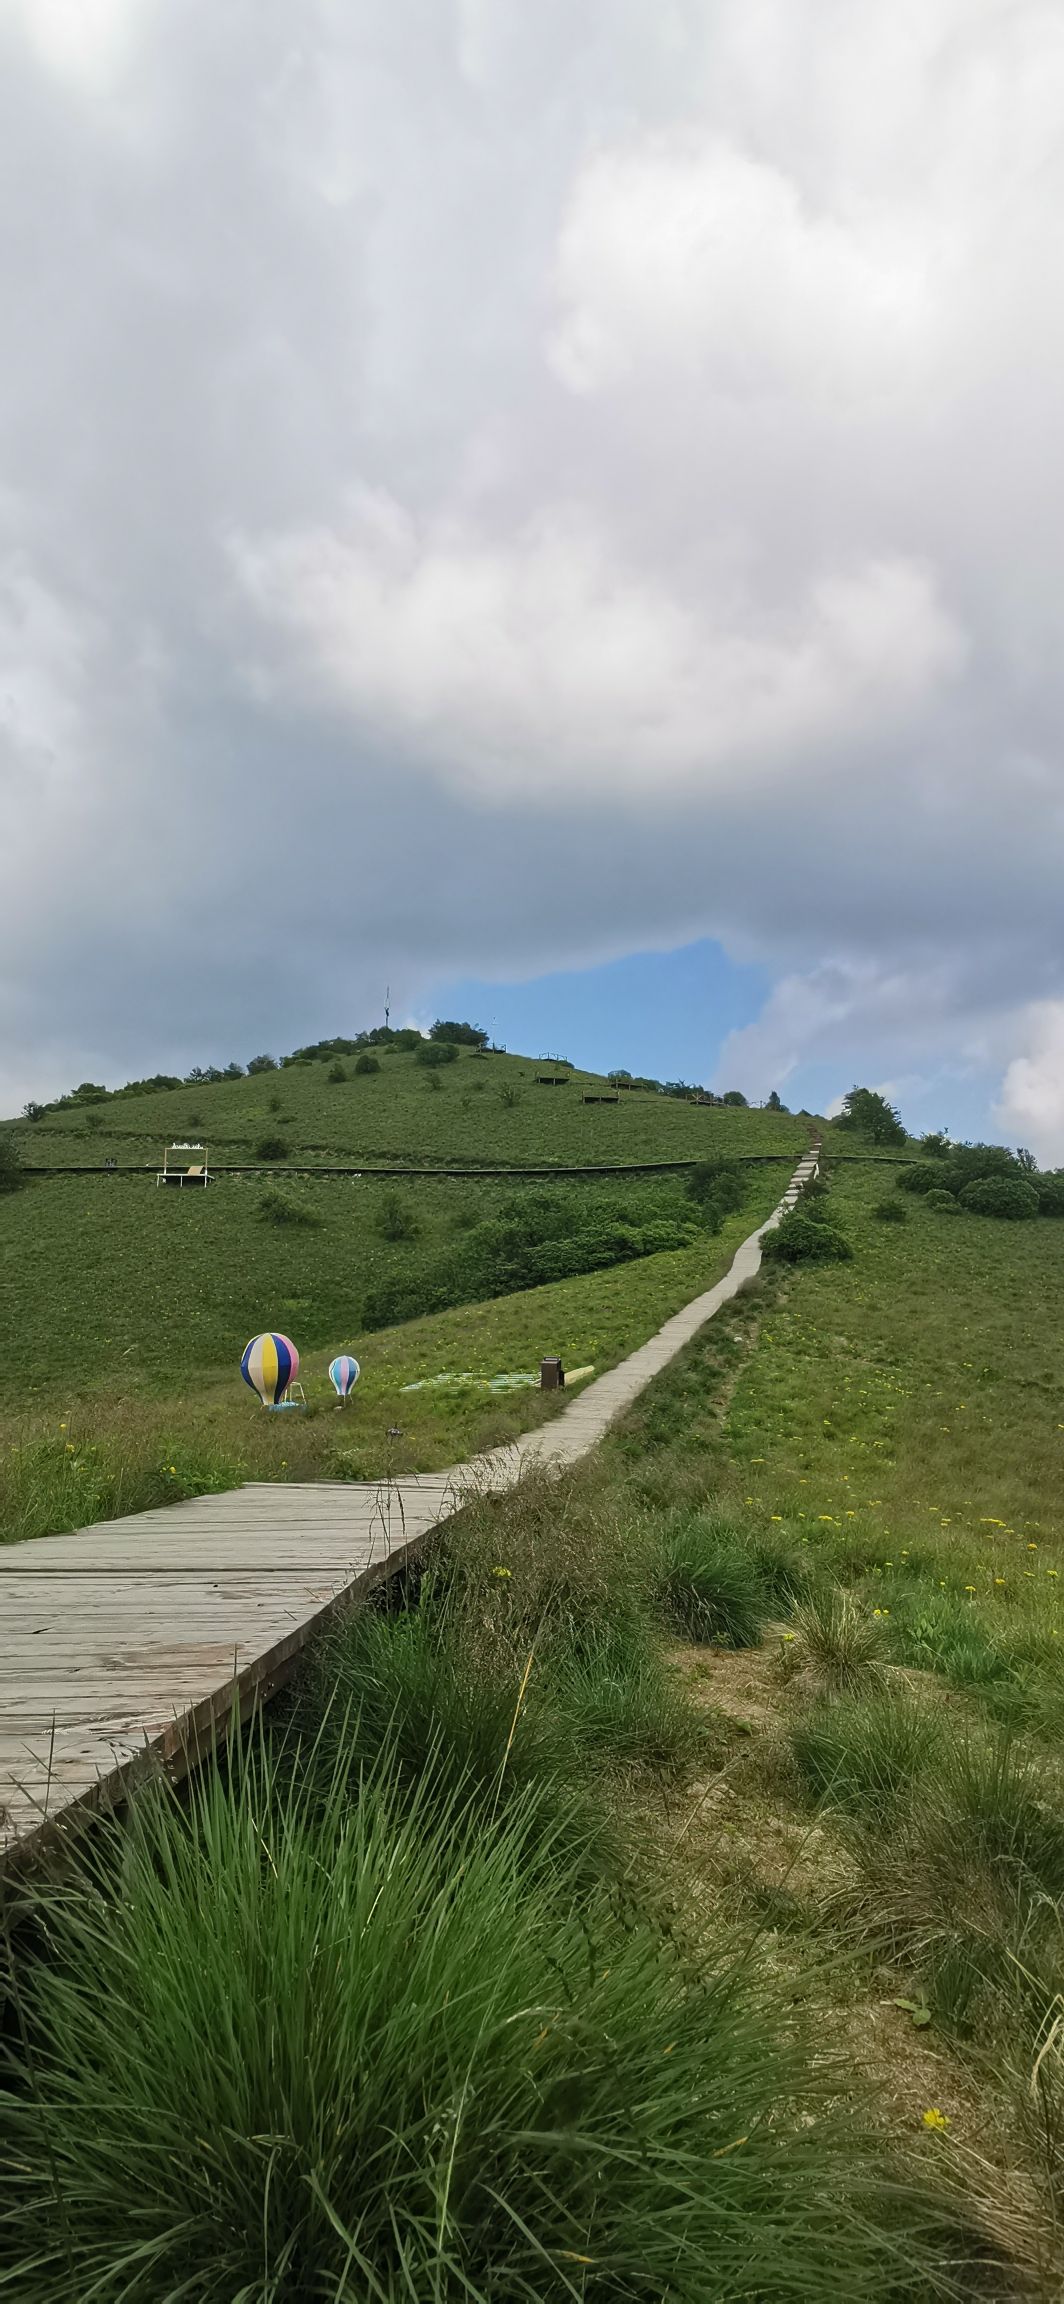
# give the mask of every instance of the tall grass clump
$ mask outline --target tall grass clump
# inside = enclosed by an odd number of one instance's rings
[[[563,2300],[756,2298],[816,2304],[841,2296],[883,2301],[939,2292],[919,2199],[890,2196],[877,2158],[829,2061],[810,2054],[792,2015],[773,2019],[752,1977],[734,1966],[695,1976],[652,1926],[578,1890],[561,1852],[549,1884],[526,1862],[534,1802],[492,1837],[461,1807],[444,1813],[389,1771],[313,1804],[296,1786],[282,1793],[260,1757],[201,1777],[185,1812],[167,1790],[138,1802],[125,1840],[106,1829],[88,1853],[83,1880],[43,1902],[49,1954],[19,1981],[26,2048],[9,2056],[0,2105],[0,2279],[34,2304],[278,2304],[296,2298],[339,2304],[563,2304]]]
[[[766,1577],[748,1546],[744,1531],[718,1513],[703,1513],[670,1517],[662,1529],[660,1547],[660,1598],[666,1616],[676,1630],[693,1640],[738,1648],[758,1643],[770,1610]]]
[[[678,1774],[695,1762],[705,1745],[705,1728],[680,1678],[669,1668],[651,1624],[635,1609],[626,1619],[618,1614],[587,1626],[582,1637],[555,1644],[547,1663],[549,1697],[569,1751],[593,1762],[627,1771],[640,1768],[663,1775]]]
[[[531,1648],[523,1659],[516,1648],[490,1635],[457,1595],[435,1594],[429,1581],[419,1605],[395,1616],[362,1606],[323,1634],[302,1674],[287,1722],[287,1757],[298,1747],[298,1767],[329,1788],[345,1781],[354,1795],[364,1773],[387,1760],[396,1781],[413,1795],[426,1784],[435,1803],[466,1804],[492,1827],[534,1791],[554,1837],[565,1835],[602,1855],[606,1845],[605,1821],[572,1775],[572,1746],[555,1711],[543,1699],[543,1666]]]
[[[874,1907],[924,1969],[928,1990],[943,2020],[962,2026],[1010,2024],[1010,2014],[1039,2025],[1051,2000],[1058,1999],[1064,1967],[1064,1780],[1058,1767],[1026,1749],[1007,1732],[959,1733],[950,1725],[940,1734],[933,1764],[923,1768],[891,1836],[866,1840],[860,1856],[874,1891]]]
[[[937,1735],[935,1719],[927,1708],[908,1695],[882,1692],[867,1698],[842,1698],[817,1705],[790,1730],[791,1750],[803,1781],[815,1796],[851,1813],[871,1828],[880,1826],[934,1758]]]
[[[827,1685],[840,1690],[873,1685],[881,1676],[886,1650],[884,1626],[855,1594],[839,1584],[804,1599],[795,1610],[794,1620],[805,1654]]]

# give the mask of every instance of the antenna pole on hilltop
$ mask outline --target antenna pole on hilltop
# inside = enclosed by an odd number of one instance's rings
[[[390,984],[386,989],[385,1016],[385,1029],[389,1029],[390,1019]]]

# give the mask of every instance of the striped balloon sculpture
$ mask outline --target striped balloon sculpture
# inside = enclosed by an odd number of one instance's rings
[[[276,1406],[298,1374],[300,1357],[293,1343],[280,1333],[267,1332],[253,1338],[246,1347],[241,1360],[241,1372],[244,1380],[259,1396],[264,1406]]]
[[[341,1354],[330,1363],[329,1376],[340,1399],[344,1401],[359,1378],[360,1368],[358,1361],[351,1355]]]

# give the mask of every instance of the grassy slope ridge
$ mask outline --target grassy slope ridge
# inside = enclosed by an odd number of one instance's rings
[[[234,1165],[253,1158],[256,1142],[265,1134],[285,1136],[299,1159],[425,1164],[550,1163],[581,1165],[602,1162],[701,1158],[711,1153],[802,1152],[809,1139],[809,1123],[799,1117],[752,1110],[703,1107],[648,1092],[623,1092],[617,1105],[583,1105],[580,1089],[606,1087],[601,1077],[578,1072],[564,1089],[536,1085],[537,1061],[507,1054],[480,1058],[463,1049],[457,1062],[429,1073],[411,1052],[381,1053],[379,1073],[356,1077],[349,1058],[344,1082],[329,1082],[327,1060],[300,1064],[237,1081],[197,1085],[51,1113],[17,1131],[24,1161],[82,1164],[111,1157],[157,1166],[167,1139],[204,1138],[217,1161]]]
[[[284,1187],[316,1223],[278,1226],[263,1219],[261,1183],[223,1178],[207,1193],[156,1192],[153,1178],[63,1177],[41,1180],[0,1199],[0,1529],[9,1537],[60,1528],[247,1477],[365,1477],[444,1465],[528,1427],[551,1408],[530,1390],[494,1396],[484,1384],[407,1393],[404,1386],[451,1372],[483,1379],[536,1368],[545,1351],[559,1351],[569,1366],[610,1367],[725,1270],[739,1241],[772,1210],[786,1168],[745,1170],[747,1201],[715,1237],[701,1233],[688,1246],[366,1332],[363,1311],[381,1286],[417,1287],[490,1221],[530,1206],[535,1186],[444,1181],[394,1186],[305,1178]],[[433,1090],[411,1056],[382,1057],[380,1074],[329,1085],[324,1063],[94,1110],[135,1116],[169,1103],[169,1118],[145,1147],[153,1169],[167,1131],[185,1132],[198,1110],[208,1142],[217,1141],[215,1113],[242,1107],[249,1132],[284,1132],[296,1158],[330,1118],[341,1151],[365,1148],[359,1115],[369,1112],[387,1150],[417,1160],[449,1153],[538,1158],[552,1142],[568,1157],[587,1155],[597,1117],[611,1123],[611,1157],[773,1148],[789,1161],[807,1142],[807,1124],[788,1117],[696,1108],[633,1095],[616,1107],[580,1107],[574,1090],[536,1090],[530,1061],[462,1056]],[[236,1364],[248,1335],[272,1325],[295,1338],[311,1413],[287,1418],[264,1417],[239,1381]],[[634,1206],[647,1221],[683,1226],[693,1211],[676,1179],[550,1185],[560,1207],[586,1227]],[[85,1127],[87,1114],[67,1111],[24,1131],[31,1152],[64,1145],[105,1158],[108,1138]],[[337,1350],[356,1351],[364,1377],[347,1413],[336,1415],[326,1366]],[[413,1218],[411,1238],[385,1238],[388,1192]]]

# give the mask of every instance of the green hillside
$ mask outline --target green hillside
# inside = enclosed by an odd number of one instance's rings
[[[412,1049],[378,1054],[379,1070],[356,1074],[352,1058],[323,1057],[248,1077],[72,1101],[15,1130],[28,1181],[0,1198],[0,1475],[0,1531],[19,1535],[244,1477],[369,1476],[448,1463],[523,1428],[553,1407],[528,1382],[492,1391],[497,1379],[531,1377],[546,1351],[600,1371],[641,1343],[669,1313],[725,1270],[739,1239],[768,1214],[811,1133],[807,1118],[695,1104],[649,1091],[623,1091],[618,1104],[583,1105],[580,1074],[564,1087],[539,1087],[535,1060],[462,1049],[456,1060],[427,1067]],[[696,1202],[682,1174],[386,1181],[325,1170],[367,1165],[576,1167],[674,1160],[724,1163],[727,1178]],[[265,1417],[239,1379],[238,1360],[249,1335],[278,1327],[297,1342],[308,1411],[299,1417]],[[155,1188],[164,1142],[205,1141],[216,1178],[208,1190]],[[365,1372],[349,1411],[338,1421],[326,1369],[337,1350],[355,1350]]]
[[[142,1163],[157,1167],[165,1141],[194,1137],[208,1142],[213,1165],[250,1163],[265,1136],[284,1138],[291,1157],[312,1165],[351,1162],[424,1165],[579,1165],[803,1150],[810,1139],[809,1119],[739,1107],[703,1106],[648,1090],[624,1090],[617,1104],[583,1104],[582,1092],[608,1090],[600,1076],[575,1071],[567,1087],[539,1086],[536,1074],[551,1068],[530,1058],[506,1054],[479,1055],[463,1047],[454,1062],[427,1070],[414,1050],[376,1051],[380,1070],[358,1077],[351,1057],[340,1059],[345,1078],[330,1081],[334,1058],[288,1064],[276,1071],[146,1094],[125,1092],[44,1112],[36,1122],[15,1129],[26,1164]]]

